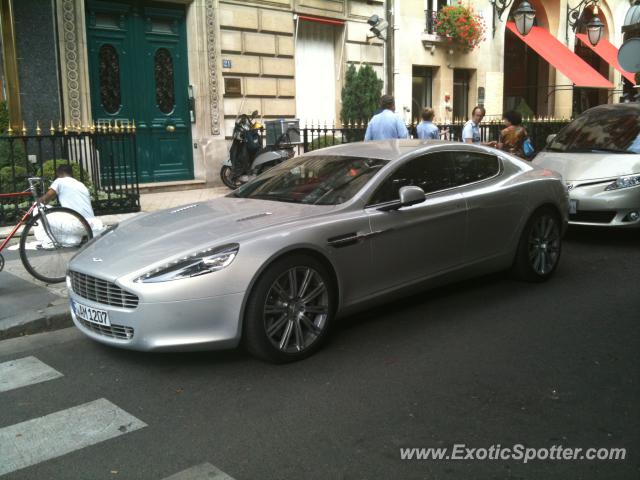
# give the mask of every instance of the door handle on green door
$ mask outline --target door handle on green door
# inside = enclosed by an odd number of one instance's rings
[[[172,133],[176,130],[174,125],[167,125],[166,127],[166,131],[170,133]]]

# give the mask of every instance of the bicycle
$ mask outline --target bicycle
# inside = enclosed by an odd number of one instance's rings
[[[36,185],[39,183],[44,192],[44,178],[40,177],[28,178],[29,188],[22,192],[0,194],[0,198],[28,196],[33,196],[33,203],[18,223],[0,245],[1,252],[13,237],[21,226],[25,225],[20,237],[19,252],[21,261],[25,268],[33,277],[46,283],[59,283],[65,281],[68,262],[87,242],[93,238],[93,233],[90,225],[82,215],[71,209],[63,207],[49,207],[39,201]],[[0,272],[4,269],[5,259],[0,252]],[[35,240],[30,242],[29,237]]]

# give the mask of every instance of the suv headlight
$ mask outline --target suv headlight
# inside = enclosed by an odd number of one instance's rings
[[[605,188],[606,191],[615,190],[632,187],[640,185],[640,174],[634,174],[632,175],[620,177],[610,184]]]
[[[171,262],[148,272],[133,281],[140,283],[152,283],[170,281],[180,279],[193,277],[221,270],[225,268],[231,264],[237,255],[239,248],[238,244],[223,245],[225,246],[211,248],[193,253]]]

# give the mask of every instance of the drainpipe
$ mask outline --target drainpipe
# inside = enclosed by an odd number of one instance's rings
[[[385,0],[385,9],[388,23],[387,40],[384,44],[385,46],[386,72],[387,79],[386,84],[386,92],[389,96],[394,94],[394,76],[395,68],[394,55],[395,43],[394,39],[395,33],[394,10],[394,0]]]

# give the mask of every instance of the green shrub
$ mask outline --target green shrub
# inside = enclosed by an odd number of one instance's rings
[[[367,122],[379,108],[383,81],[377,77],[375,70],[369,65],[365,63],[358,70],[352,62],[349,66],[345,74],[345,79],[341,94],[342,103],[341,118],[343,125],[356,122]]]
[[[11,166],[5,166],[0,169],[0,192],[5,193],[20,192],[26,190],[29,186],[27,179],[30,174],[25,167],[20,166],[16,166],[15,169],[16,185],[13,184],[13,175],[14,171]]]
[[[334,145],[338,145],[342,143],[341,139],[331,136],[324,136],[324,135],[314,139],[309,145],[309,151],[311,151],[327,147]]]

